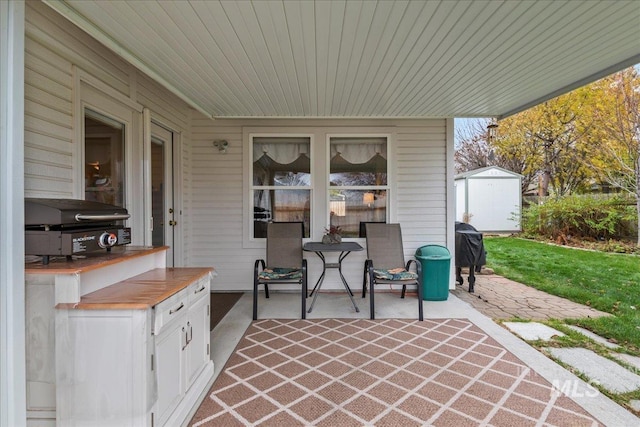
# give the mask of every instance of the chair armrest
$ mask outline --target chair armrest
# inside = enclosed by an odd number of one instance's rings
[[[370,275],[370,279],[373,280],[374,276],[374,269],[373,260],[369,259],[368,258],[365,262],[365,271]]]
[[[262,259],[257,259],[255,262],[254,267],[254,272],[256,277],[257,275],[260,270],[259,271],[260,265],[263,271],[265,268],[265,261]]]
[[[407,270],[409,270],[409,267],[411,263],[415,264],[416,268],[416,272],[420,278],[422,277],[421,264],[422,263],[415,261],[417,260],[410,260],[407,264]]]

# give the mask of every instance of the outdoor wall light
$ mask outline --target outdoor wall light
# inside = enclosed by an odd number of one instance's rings
[[[214,146],[217,147],[219,152],[222,153],[226,153],[229,145],[229,142],[226,140],[214,140],[213,143]]]

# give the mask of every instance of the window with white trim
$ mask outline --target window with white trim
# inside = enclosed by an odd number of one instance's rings
[[[312,180],[311,171],[311,136],[250,136],[250,143],[252,155],[251,180],[251,194],[253,217],[251,232],[251,237],[255,239],[266,238],[266,223],[271,222],[304,222],[304,237],[310,237],[310,215]]]
[[[329,136],[329,181],[328,192],[330,225],[340,227],[342,237],[363,237],[361,230],[364,223],[371,222],[387,222],[388,216],[388,195],[389,191],[388,174],[388,138],[384,136]]]
[[[84,112],[84,151],[85,200],[91,200],[118,206],[125,206],[125,124],[85,107]]]

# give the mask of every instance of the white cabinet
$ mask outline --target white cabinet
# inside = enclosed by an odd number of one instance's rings
[[[56,372],[57,426],[177,426],[184,423],[210,384],[213,376],[213,364],[209,357],[210,269],[167,269],[167,273],[158,270],[137,276],[86,296],[77,304],[59,306],[56,315]]]
[[[57,426],[150,426],[152,414],[149,403],[154,400],[154,374],[150,355],[153,350],[153,338],[150,333],[151,310],[59,310],[56,314],[57,333],[56,350],[61,356],[56,366]]]
[[[186,377],[188,384],[193,384],[199,376],[201,371],[211,357],[209,345],[211,334],[209,330],[211,313],[210,289],[202,283],[196,283],[189,291],[190,302],[189,309],[189,317],[187,324],[189,335],[189,344],[187,347],[187,375]]]
[[[56,427],[56,342],[58,338],[55,323],[56,303],[78,303],[82,296],[153,269],[164,269],[166,260],[166,247],[154,248],[145,248],[129,246],[120,246],[107,253],[93,252],[82,258],[71,261],[53,260],[47,266],[40,263],[25,264],[26,333],[26,382],[27,426],[40,427]]]
[[[157,409],[157,419],[160,425],[173,425],[183,416],[180,411],[175,410],[178,405],[185,397],[206,367],[209,360],[210,288],[207,280],[201,279],[169,300],[162,303],[156,309],[157,316],[161,317],[156,323],[158,330],[156,334],[155,356],[157,363],[158,392]]]
[[[199,292],[204,295],[191,303],[187,323],[187,330],[189,339],[186,351],[186,379],[188,385],[193,384],[196,380],[206,363],[210,358],[210,351],[209,347],[210,341],[210,333],[209,329],[210,321],[210,299],[203,296],[209,296],[209,291],[200,290]],[[197,288],[194,292],[198,292]]]
[[[184,351],[186,339],[185,327],[187,314],[185,310],[175,318],[173,322],[167,325],[155,339],[155,361],[157,374],[158,396],[156,404],[159,424],[162,425],[177,406],[185,392],[185,366]]]

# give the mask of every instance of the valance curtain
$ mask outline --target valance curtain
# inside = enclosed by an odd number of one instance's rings
[[[338,155],[351,164],[360,164],[365,163],[376,157],[376,155],[386,159],[386,143],[335,143],[331,142],[331,159],[334,159]]]

